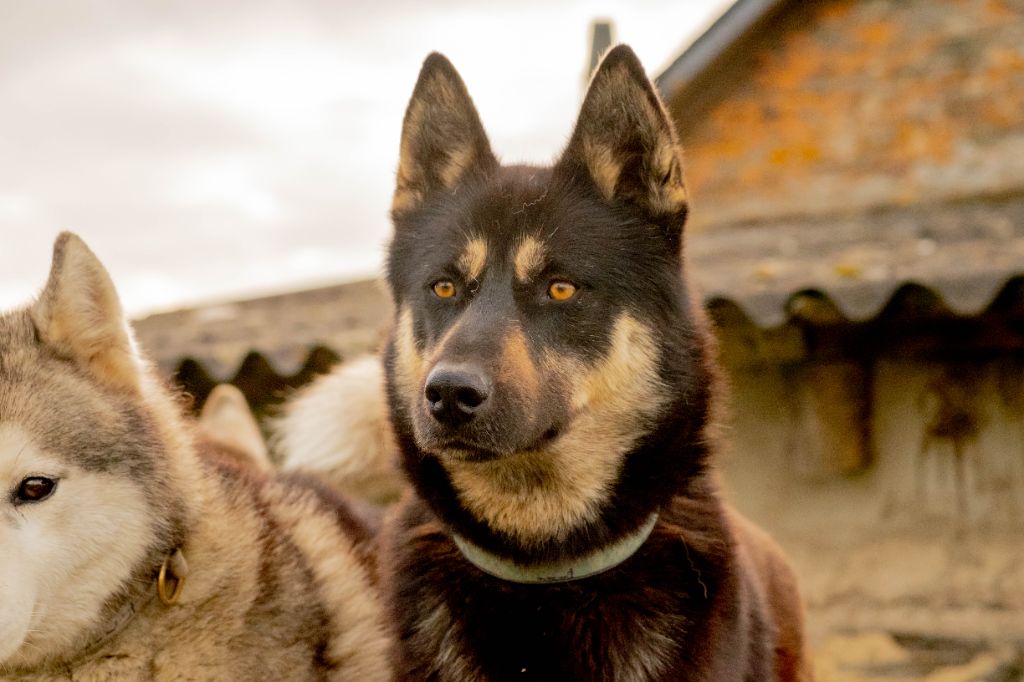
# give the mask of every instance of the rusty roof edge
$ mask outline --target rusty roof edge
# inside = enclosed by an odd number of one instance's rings
[[[784,4],[788,0],[736,0],[715,22],[679,55],[654,81],[662,95],[667,98],[690,82],[717,60],[734,44],[748,34],[758,23],[767,18]]]
[[[201,353],[186,353],[173,360],[166,358],[158,362],[159,369],[169,375],[174,374],[192,364],[214,383],[232,383],[252,372],[251,367],[265,366],[270,373],[281,379],[294,379],[308,371],[317,355],[327,353],[341,363],[361,356],[366,353],[357,353],[350,355],[343,355],[325,343],[309,343],[303,345],[301,354],[295,355],[296,360],[282,361],[279,354],[271,350],[253,348],[233,362],[226,362],[214,356]]]
[[[913,281],[895,281],[877,305],[860,309],[843,304],[842,298],[824,288],[811,287],[788,293],[774,292],[763,292],[763,296],[771,299],[771,305],[752,305],[752,301],[721,293],[710,293],[704,297],[705,306],[712,307],[726,303],[735,306],[752,325],[764,330],[777,329],[792,322],[797,317],[793,303],[799,297],[811,295],[818,296],[824,304],[834,306],[847,322],[862,323],[877,318],[914,290],[925,290],[935,297],[938,307],[958,316],[974,316],[988,312],[1011,287],[1024,285],[1024,266],[1020,272],[995,281],[991,285],[983,305],[970,309],[963,308],[951,303],[942,290],[956,283],[952,281],[935,286]],[[322,343],[309,344],[301,362],[285,368],[272,351],[252,349],[235,363],[233,370],[217,359],[199,354],[185,354],[172,363],[177,368],[188,362],[196,364],[208,377],[217,382],[232,382],[243,374],[247,364],[252,364],[252,356],[260,358],[280,378],[290,378],[299,374],[308,366],[314,353],[324,350],[336,351]]]
[[[911,291],[925,291],[934,296],[938,307],[960,317],[972,317],[991,311],[996,303],[1012,287],[1024,282],[1024,265],[1018,271],[1010,272],[999,278],[979,277],[970,284],[985,291],[975,299],[984,301],[976,305],[967,303],[965,297],[956,295],[957,289],[963,286],[963,280],[950,280],[928,284],[913,280],[893,280],[883,292],[869,283],[853,284],[840,287],[811,286],[788,292],[780,290],[760,292],[746,296],[738,296],[720,291],[710,291],[704,297],[705,305],[711,307],[727,302],[738,308],[752,325],[764,330],[777,329],[800,317],[793,302],[802,297],[817,296],[823,304],[831,306],[848,322],[863,323],[877,318]]]

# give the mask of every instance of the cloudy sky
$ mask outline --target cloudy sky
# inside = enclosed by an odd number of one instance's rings
[[[602,16],[614,20],[618,40],[631,44],[654,76],[730,4],[727,0],[656,2],[649,0],[471,2],[467,0],[354,2],[319,0],[178,0],[172,3],[149,0],[38,0],[0,3],[0,309],[25,301],[45,280],[53,237],[63,228],[79,232],[107,264],[132,314],[344,281],[374,275],[380,270],[402,115],[423,58],[433,49],[448,54],[465,79],[498,154],[508,161],[548,162],[559,151],[570,131],[582,93],[591,19]]]

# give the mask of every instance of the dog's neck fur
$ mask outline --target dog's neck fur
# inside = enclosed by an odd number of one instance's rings
[[[173,548],[156,568],[150,569],[144,565],[126,593],[114,603],[108,604],[109,617],[104,619],[103,625],[83,647],[76,659],[87,659],[97,654],[107,644],[113,640],[130,625],[139,614],[152,603],[158,600],[157,574],[160,568],[177,548]]]

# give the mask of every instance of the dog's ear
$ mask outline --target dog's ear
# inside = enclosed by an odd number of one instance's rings
[[[267,451],[267,447],[259,426],[243,393],[236,387],[230,384],[218,384],[208,397],[200,413],[198,421],[200,431],[211,440],[248,457],[248,463],[269,471],[272,467]]]
[[[72,233],[64,232],[57,239],[54,245],[52,265],[48,281],[42,293],[30,310],[30,314],[42,342],[50,346],[59,354],[74,360],[101,381],[119,390],[137,391],[140,383],[140,362],[117,293],[106,269],[81,239]]]
[[[607,201],[629,203],[643,210],[654,220],[676,230],[681,229],[686,216],[687,198],[683,176],[681,156],[673,124],[634,52],[628,46],[619,45],[607,53],[592,78],[570,141],[558,166],[575,176],[583,170]]]
[[[431,193],[449,190],[470,171],[488,171],[497,165],[478,115],[462,79],[447,58],[438,53],[433,53],[425,60],[404,118],[397,181],[391,212],[397,216],[419,207]]]

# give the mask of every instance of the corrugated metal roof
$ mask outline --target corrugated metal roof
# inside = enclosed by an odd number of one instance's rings
[[[969,316],[984,312],[1012,278],[1024,275],[1024,196],[949,205],[890,209],[848,215],[729,226],[690,235],[687,245],[688,267],[708,302],[731,301],[761,328],[777,327],[795,316],[822,320],[805,306],[808,301],[831,302],[838,314],[849,320],[864,321],[879,315],[897,293],[913,285],[932,293],[952,312]],[[136,324],[140,340],[166,371],[174,371],[184,357],[200,362],[212,376],[230,378],[250,352],[260,353],[283,375],[295,374],[304,366],[313,347],[324,346],[346,356],[376,350],[391,316],[391,303],[379,282],[360,282],[252,300],[152,316]]]
[[[137,335],[144,348],[166,373],[174,372],[182,360],[188,358],[198,362],[214,377],[222,380],[231,377],[250,353],[260,353],[281,375],[293,375],[301,370],[315,346],[323,346],[345,355],[374,351],[379,346],[382,328],[391,317],[391,303],[380,282],[364,281],[260,298],[153,315],[134,323]]]
[[[912,282],[933,291],[952,312],[971,316],[985,309],[1009,279],[1024,272],[1024,197],[964,203],[893,208],[845,215],[727,226],[692,235],[688,243],[688,260],[706,298],[734,301],[760,327],[773,327],[784,323],[792,313],[793,296],[804,291],[819,292],[831,300],[846,319],[860,321],[877,316],[900,287]]]

